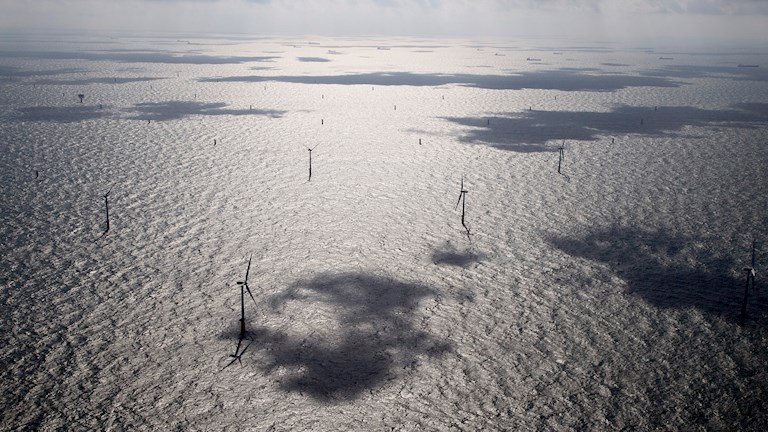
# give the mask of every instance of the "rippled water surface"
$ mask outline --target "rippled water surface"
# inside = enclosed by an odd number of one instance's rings
[[[738,320],[753,239],[768,239],[768,54],[665,53],[605,46],[544,46],[537,41],[476,42],[459,40],[359,39],[217,39],[192,41],[106,38],[0,43],[0,315],[0,428],[7,430],[595,430],[764,430],[768,425],[768,304],[760,264],[768,259],[768,249],[758,250],[757,291],[750,294],[747,320]],[[228,368],[239,342],[240,286],[252,254],[248,281],[255,300],[245,294],[246,352]],[[463,180],[466,230],[458,203]],[[109,229],[106,233],[105,193],[109,204]]]

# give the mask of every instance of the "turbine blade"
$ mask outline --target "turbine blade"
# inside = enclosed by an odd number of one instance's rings
[[[244,284],[244,285],[247,291],[252,299],[254,303],[254,304],[258,305],[257,304],[255,301],[255,299],[250,290],[247,284],[248,283]]]
[[[232,357],[236,357],[241,345],[243,339],[241,338],[239,338],[237,348],[236,347],[235,355]]]
[[[252,253],[249,259],[246,274],[244,283],[248,284],[247,283],[249,272],[251,265]]]
[[[456,210],[458,206],[461,201],[461,200],[463,196],[463,191],[461,191],[458,200],[456,204],[455,208]]]

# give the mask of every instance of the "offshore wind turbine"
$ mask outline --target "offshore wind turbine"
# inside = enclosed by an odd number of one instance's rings
[[[307,149],[309,153],[309,176],[308,181],[311,181],[312,171],[312,151],[320,145],[321,144],[317,144],[315,147]]]
[[[110,187],[110,188],[104,196],[103,194],[103,196],[105,200],[106,223],[106,228],[103,234],[104,236],[108,232],[110,228],[109,213],[108,200],[108,196],[111,191],[112,187]]]
[[[248,279],[249,271],[251,266],[252,254],[249,258],[248,265],[244,281],[238,281],[236,285],[240,285],[241,289],[241,308],[240,329],[240,333],[239,338],[241,342],[245,336],[246,330],[245,326],[244,307],[244,294],[246,290],[256,305],[255,299],[250,290],[248,286]]]
[[[458,200],[456,204],[455,209],[457,208],[459,203],[463,204],[462,205],[462,211],[461,222],[467,232],[467,235],[469,235],[469,229],[465,223],[465,203],[466,199],[465,196],[468,191],[464,189],[464,185],[463,174],[461,178],[461,183],[460,194]]]
[[[747,306],[750,287],[753,292],[755,288],[755,278],[756,274],[755,270],[756,264],[756,250],[759,250],[762,246],[762,242],[755,239],[752,244],[751,265],[750,267],[744,267],[743,270],[746,274],[746,281],[743,301],[742,302],[739,318],[739,322],[743,324],[747,317]]]

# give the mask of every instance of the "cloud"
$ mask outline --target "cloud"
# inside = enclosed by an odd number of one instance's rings
[[[556,37],[607,38],[645,36],[670,37],[678,33],[719,37],[740,35],[768,40],[764,17],[768,14],[768,0],[505,0],[147,0],[5,0],[0,3],[0,27],[8,31],[61,30],[216,33],[348,35]]]

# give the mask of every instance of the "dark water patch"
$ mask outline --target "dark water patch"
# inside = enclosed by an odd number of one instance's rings
[[[744,103],[740,103],[733,105],[734,108],[741,111],[745,115],[750,115],[755,116],[756,121],[762,120],[764,121],[768,121],[768,102],[764,103],[754,102],[746,102]]]
[[[222,115],[232,115],[236,116],[249,115],[276,117],[281,117],[287,111],[256,109],[238,109],[226,108],[228,104],[222,103],[208,103],[189,101],[168,101],[166,102],[151,102],[134,104],[134,107],[128,110],[132,119],[161,121],[164,120],[175,120],[190,116],[203,115],[209,115],[213,116]]]
[[[271,299],[272,308],[278,313],[290,303],[298,303],[310,311],[315,304],[335,311],[334,318],[340,329],[338,334],[322,335],[308,327],[307,333],[298,336],[261,328],[254,332],[254,349],[270,359],[264,370],[268,373],[278,369],[290,371],[279,376],[281,386],[285,391],[307,394],[320,401],[330,402],[356,399],[365,391],[373,392],[378,387],[398,378],[404,370],[416,368],[424,358],[440,356],[450,350],[450,344],[433,336],[422,326],[416,326],[420,301],[437,296],[436,290],[426,286],[363,273],[322,274],[311,279],[299,281]]]
[[[230,56],[214,56],[197,54],[191,55],[181,55],[173,53],[160,51],[156,52],[77,52],[55,51],[0,51],[0,57],[13,58],[26,58],[60,60],[113,61],[127,63],[152,63],[175,64],[239,64],[251,62],[270,62],[279,57],[271,56],[250,56],[246,57]]]
[[[39,79],[30,82],[39,85],[76,85],[83,86],[93,84],[122,84],[138,82],[147,82],[165,79],[166,78],[154,77],[116,77],[112,78],[104,77],[98,78],[70,79]]]
[[[166,54],[177,55],[181,54],[181,52],[177,50],[170,50],[150,48],[144,48],[140,49],[132,48],[114,48],[112,49],[105,49],[99,50],[99,52],[118,53],[132,53],[136,54],[147,53],[162,53]],[[197,54],[203,52],[202,50],[198,49],[192,49],[188,50],[185,50],[184,53],[189,54]],[[165,41],[166,44],[171,44],[176,45],[176,42],[171,42]],[[163,43],[163,41],[152,41],[152,43]]]
[[[484,255],[470,250],[459,251],[454,245],[449,242],[446,243],[433,251],[432,258],[433,263],[437,265],[450,265],[464,268],[468,268],[479,261],[484,258]]]
[[[101,105],[77,105],[63,107],[41,106],[18,108],[19,116],[16,118],[21,121],[29,121],[31,122],[40,121],[62,123],[68,123],[100,118],[104,118],[112,116],[113,112],[108,109],[108,107]]]
[[[493,44],[467,44],[462,46],[469,48],[496,50],[496,49],[509,51],[516,50],[521,50],[522,48],[518,46],[497,45]]]
[[[616,52],[616,49],[610,47],[592,46],[569,46],[563,47],[546,46],[542,47],[527,48],[521,49],[523,51],[561,52],[574,52],[597,53],[611,53]]]
[[[326,59],[328,58],[316,57],[297,57],[297,60],[301,62],[329,62],[332,60]]]
[[[679,52],[671,51],[673,52],[664,52],[664,54],[669,55],[692,56],[716,56],[721,57],[744,56],[760,56],[767,55],[768,52],[764,51],[748,51],[736,49],[732,51],[713,51],[709,52],[705,51]]]
[[[143,72],[147,69],[143,67],[124,67],[120,68],[117,68],[116,71],[121,72],[133,72],[137,73],[139,72]]]
[[[332,49],[351,49],[355,48],[372,49],[376,49],[385,51],[392,48],[403,49],[428,49],[451,48],[451,45],[419,44],[403,44],[385,45],[363,44],[341,45],[324,45],[321,47]]]
[[[567,72],[578,73],[600,73],[601,71],[600,69],[589,67],[582,67],[578,68],[572,67],[563,67],[557,70],[561,71],[567,73]],[[621,74],[619,75],[623,75],[625,74]]]
[[[675,107],[636,107],[623,105],[606,112],[555,111],[527,110],[516,113],[499,114],[488,117],[449,117],[444,119],[455,123],[473,128],[458,138],[461,143],[484,144],[506,150],[522,152],[555,151],[547,143],[552,141],[569,140],[592,141],[604,136],[634,134],[646,136],[683,136],[682,129],[688,126],[723,126],[743,128],[762,128],[768,121],[768,103],[743,103],[724,110],[708,110],[689,106]]]
[[[434,49],[449,48],[453,47],[449,45],[440,45],[428,44],[420,45],[422,44],[409,45],[406,44],[402,45],[386,45],[387,48],[417,49]]]
[[[17,67],[0,65],[0,76],[13,77],[36,77],[51,76],[84,73],[89,71],[81,68],[62,68],[46,70],[25,70]]]
[[[715,66],[675,65],[670,65],[660,69],[644,71],[641,74],[645,76],[664,77],[682,79],[711,78],[725,78],[740,81],[768,81],[768,68],[740,67],[736,64],[731,65]]]
[[[729,321],[737,321],[744,290],[744,280],[733,276],[734,272],[741,270],[742,266],[731,257],[720,254],[718,250],[703,248],[701,239],[685,237],[662,229],[654,230],[615,226],[609,228],[596,230],[582,237],[553,237],[548,240],[551,244],[570,255],[608,264],[616,275],[626,281],[629,294],[638,296],[657,307],[678,309],[695,308],[707,314],[720,317]],[[760,301],[752,297],[757,302],[751,309],[757,314],[765,315],[768,310],[768,305],[764,300]]]
[[[476,88],[509,90],[526,89],[539,89],[569,91],[594,91],[603,92],[614,91],[630,87],[677,87],[682,84],[664,77],[644,76],[631,76],[622,74],[594,73],[595,69],[582,69],[570,68],[566,70],[551,70],[515,73],[507,75],[459,74],[425,74],[406,72],[381,72],[343,75],[287,76],[249,76],[211,77],[198,79],[202,82],[256,82],[273,81],[306,84],[405,86],[426,86],[459,85]]]

